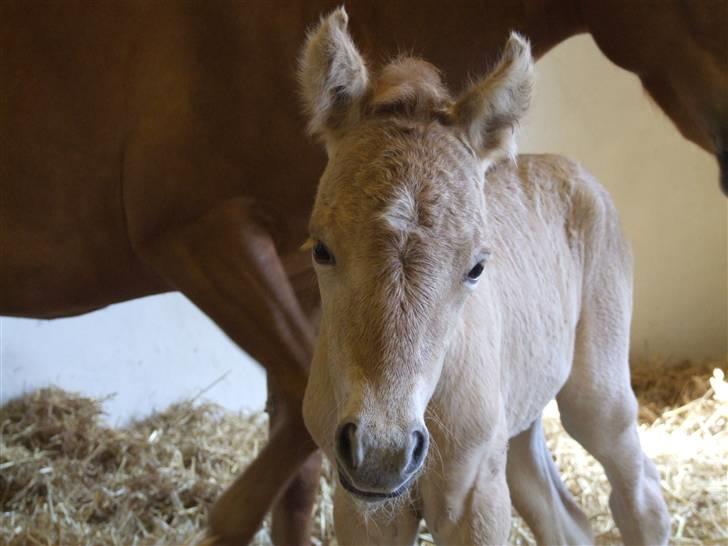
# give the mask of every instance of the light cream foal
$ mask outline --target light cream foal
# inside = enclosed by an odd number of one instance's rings
[[[641,451],[636,425],[637,404],[629,383],[628,350],[632,292],[632,262],[613,204],[604,189],[578,165],[557,156],[515,156],[515,129],[529,102],[533,68],[529,44],[514,33],[494,69],[453,102],[433,65],[410,57],[393,61],[373,79],[347,31],[347,14],[339,8],[310,35],[301,62],[301,84],[312,133],[324,140],[329,160],[321,180],[310,224],[311,245],[323,306],[321,329],[304,403],[304,419],[314,439],[336,465],[340,481],[335,498],[336,532],[340,544],[412,545],[422,516],[439,544],[460,545],[505,544],[509,532],[511,501],[543,544],[586,544],[593,541],[588,522],[562,483],[546,446],[540,421],[543,407],[556,396],[565,428],[602,463],[613,488],[609,504],[626,544],[666,544],[670,524],[655,467]]]

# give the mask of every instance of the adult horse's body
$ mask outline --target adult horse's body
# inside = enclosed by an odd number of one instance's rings
[[[331,14],[310,37],[302,61],[301,80],[312,132],[323,138],[330,159],[320,183],[310,225],[313,253],[322,301],[321,327],[304,402],[305,425],[339,471],[334,510],[337,539],[341,545],[412,546],[423,516],[438,544],[481,546],[507,543],[511,501],[533,529],[539,544],[591,544],[590,525],[562,483],[544,440],[540,412],[556,396],[565,428],[603,464],[612,488],[609,504],[626,544],[652,546],[668,543],[669,521],[656,468],[640,448],[636,424],[637,404],[630,386],[628,360],[632,264],[615,209],[604,189],[578,165],[555,156],[522,156],[515,165],[503,158],[515,155],[515,128],[527,108],[532,84],[532,61],[527,43],[514,34],[493,71],[452,101],[435,68],[420,59],[397,59],[372,78],[346,31],[344,10]]]
[[[0,4],[0,252],[0,314],[49,318],[86,312],[119,301],[171,290],[182,291],[267,369],[276,406],[270,447],[218,506],[211,523],[218,535],[247,542],[273,498],[315,448],[302,426],[299,409],[313,344],[311,318],[318,300],[307,258],[296,253],[307,224],[323,156],[305,139],[294,86],[295,58],[307,27],[335,5],[335,1],[247,2],[24,2],[3,0]],[[626,1],[584,3],[544,0],[465,2],[359,2],[351,6],[355,34],[366,51],[376,57],[394,54],[398,47],[412,48],[438,64],[454,86],[482,67],[513,27],[530,37],[537,56],[574,33],[590,30],[609,57],[637,73],[686,135],[713,153],[720,153],[726,120],[721,18],[705,10],[706,3],[661,3],[658,19],[653,10],[642,13]],[[292,484],[281,504],[288,524],[275,525],[275,539],[288,545],[304,541],[315,469]],[[690,20],[689,32],[675,21]]]

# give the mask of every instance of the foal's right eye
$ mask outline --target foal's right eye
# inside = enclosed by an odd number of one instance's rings
[[[482,274],[484,270],[484,261],[480,261],[467,273],[466,277],[466,281],[471,284],[476,284]]]
[[[319,264],[324,265],[333,265],[335,261],[333,254],[329,250],[321,241],[317,241],[312,250],[314,260]]]

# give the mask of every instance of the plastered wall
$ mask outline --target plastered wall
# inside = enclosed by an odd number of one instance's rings
[[[532,109],[522,129],[521,152],[560,152],[581,162],[607,187],[616,202],[627,235],[632,244],[636,264],[632,351],[633,357],[658,361],[725,357],[728,352],[728,201],[718,189],[718,168],[714,158],[681,137],[670,121],[646,95],[636,76],[617,67],[601,55],[590,36],[582,35],[565,42],[541,59],[537,65],[537,82]]]

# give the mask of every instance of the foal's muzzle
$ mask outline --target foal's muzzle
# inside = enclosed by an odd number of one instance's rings
[[[429,435],[427,430],[422,424],[413,424],[405,430],[388,430],[384,432],[352,422],[346,422],[337,429],[335,440],[335,448],[341,485],[349,492],[362,499],[374,502],[399,496],[407,489],[425,461],[429,443]]]

